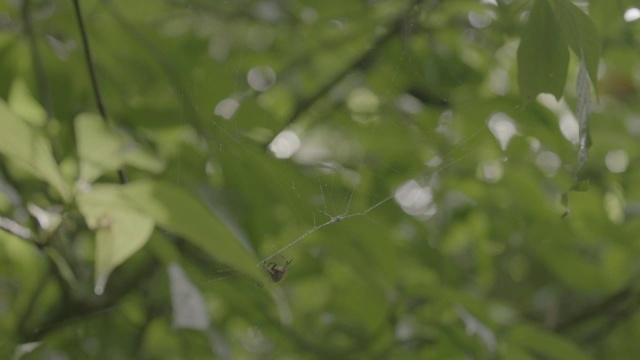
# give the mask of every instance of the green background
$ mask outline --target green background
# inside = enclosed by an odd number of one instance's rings
[[[623,17],[634,1],[591,0],[582,8],[567,0],[460,1],[297,1],[109,0],[80,2],[107,121],[98,112],[72,1],[25,0],[0,3],[0,221],[0,354],[4,358],[35,358],[408,359],[506,358],[511,359],[628,359],[640,354],[640,219],[639,73],[640,21],[626,22]],[[286,158],[275,157],[269,145],[283,130],[300,142]],[[291,259],[285,280],[272,283],[267,268],[284,266]],[[219,103],[240,105],[224,118]],[[505,144],[497,133],[499,127],[513,130]],[[130,183],[119,184],[117,169],[125,169]],[[575,85],[589,75],[590,92]]]

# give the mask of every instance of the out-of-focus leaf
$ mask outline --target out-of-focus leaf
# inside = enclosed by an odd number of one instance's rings
[[[530,13],[528,21],[523,31],[520,44],[517,52],[518,78],[521,94],[526,99],[531,99],[540,93],[551,93],[558,99],[562,96],[567,75],[569,56],[566,40],[561,27],[556,18],[551,8],[546,0],[536,0]]]
[[[77,148],[80,161],[80,172],[79,176],[80,180],[87,182],[92,182],[102,175],[108,172],[114,172],[121,167],[124,161],[123,154],[123,140],[112,132],[98,115],[90,114],[80,114],[76,118],[74,123],[77,141]]]
[[[156,222],[201,248],[214,258],[257,279],[265,275],[257,265],[258,260],[244,248],[240,244],[227,226],[210,212],[204,205],[183,189],[168,183],[146,180],[129,183],[124,187],[125,199],[134,207],[153,218]]]
[[[20,117],[35,126],[42,126],[45,124],[47,116],[46,112],[38,102],[32,97],[26,84],[23,79],[18,79],[12,84],[8,99],[8,103],[11,110]]]
[[[597,79],[601,48],[601,41],[595,26],[587,14],[586,14],[571,2],[567,0],[556,0],[554,9],[560,26],[568,44],[576,55],[586,64],[586,69],[597,94]]]
[[[542,356],[545,358],[562,360],[567,359],[577,360],[590,358],[586,353],[575,344],[567,340],[561,336],[529,325],[522,324],[513,328],[510,332],[508,338],[510,342],[529,349],[538,356]]]
[[[156,174],[160,173],[165,168],[165,164],[159,159],[148,152],[142,149],[136,149],[132,150],[128,150],[124,152],[124,161],[127,165]]]
[[[145,245],[153,230],[154,222],[152,218],[135,210],[127,203],[123,201],[119,195],[122,191],[122,187],[115,185],[97,185],[91,191],[78,196],[78,205],[90,228],[96,229],[95,268],[95,294],[101,294],[104,290],[105,285],[111,272]]]
[[[589,117],[591,110],[591,95],[589,83],[589,77],[587,73],[587,69],[584,57],[581,57],[580,65],[576,87],[577,98],[576,111],[576,115],[579,127],[579,137],[578,142],[579,146],[578,153],[578,166],[576,172],[575,182],[568,191],[562,194],[561,202],[563,206],[567,207],[567,210],[563,216],[567,216],[569,212],[568,203],[568,193],[572,191],[585,191],[588,189],[589,179],[582,173],[589,158],[589,149],[591,146],[591,140],[589,128]]]
[[[66,201],[71,200],[71,193],[67,183],[61,174],[58,165],[53,156],[49,140],[33,127],[12,112],[4,101],[0,100],[0,152],[9,158],[24,166],[28,171],[39,178],[48,182],[62,197]]]
[[[619,33],[622,26],[624,26],[624,18],[620,14],[620,9],[625,6],[619,1],[601,0],[589,0],[589,16],[592,20],[602,38],[605,38],[609,36],[616,36],[615,34]]]
[[[586,292],[595,290],[601,288],[602,284],[602,278],[596,267],[589,263],[582,257],[573,250],[549,246],[545,246],[537,251],[541,259],[552,272],[569,286],[575,289]]]
[[[209,317],[205,304],[204,298],[201,292],[192,282],[184,270],[176,263],[171,263],[167,270],[169,277],[172,305],[172,312],[173,316],[172,321],[174,328],[181,329],[205,330],[209,328],[210,324]]]

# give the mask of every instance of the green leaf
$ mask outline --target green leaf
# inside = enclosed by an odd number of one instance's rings
[[[62,197],[66,201],[71,200],[71,193],[67,183],[61,174],[58,165],[53,156],[49,140],[33,127],[12,112],[4,101],[0,99],[0,152],[9,158],[14,160],[23,166],[35,176],[48,182]]]
[[[97,295],[102,293],[109,276],[114,269],[128,259],[145,245],[154,228],[154,222],[151,217],[133,209],[129,204],[121,199],[122,187],[115,185],[97,185],[92,188],[90,192],[79,195],[77,200],[81,212],[85,218],[88,225],[91,229],[96,229],[95,268],[95,291]]]
[[[529,325],[521,324],[513,328],[509,334],[509,341],[515,344],[529,349],[537,355],[541,355],[545,358],[556,359],[570,359],[574,360],[587,359],[591,358],[575,344],[565,339],[561,336]]]
[[[80,160],[79,169],[79,179],[91,183],[104,174],[110,172],[114,172],[122,166],[124,161],[123,152],[123,140],[110,130],[101,117],[93,114],[80,114],[75,119],[75,130],[76,134],[78,155]]]
[[[140,148],[130,150],[128,149],[124,153],[124,163],[129,166],[130,166],[153,173],[158,174],[162,172],[165,168],[165,163],[149,152],[145,150]]]
[[[566,79],[569,60],[569,54],[566,41],[561,28],[546,0],[536,0],[530,13],[528,21],[523,32],[517,53],[518,71],[518,78],[521,94],[525,99],[532,99],[540,93],[551,93],[558,99],[562,96]]]
[[[586,68],[592,83],[597,92],[597,79],[598,69],[601,51],[601,41],[595,26],[587,14],[586,14],[571,2],[567,0],[555,0],[555,5],[554,9],[560,26],[568,44],[576,55],[586,63]]]
[[[128,202],[136,208],[154,218],[156,222],[184,238],[205,251],[219,261],[237,269],[257,279],[265,275],[257,265],[258,260],[244,248],[240,244],[236,237],[226,225],[209,211],[205,206],[189,193],[174,185],[168,183],[146,180],[129,183],[124,186],[123,194]]]
[[[32,97],[26,84],[23,79],[17,79],[12,85],[9,93],[8,102],[9,106],[13,112],[34,126],[44,126],[47,118],[46,112],[40,104]]]

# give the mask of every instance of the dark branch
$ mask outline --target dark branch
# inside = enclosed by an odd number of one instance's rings
[[[637,310],[640,305],[640,294],[633,283],[638,280],[633,280],[632,283],[616,293],[604,299],[598,303],[583,310],[576,315],[558,324],[555,328],[556,331],[563,333],[569,332],[584,323],[600,317],[605,317],[607,323],[611,326],[626,317],[619,314],[623,313],[629,313]]]
[[[122,28],[126,34],[142,48],[152,55],[152,59],[158,64],[169,80],[175,93],[176,97],[181,99],[182,104],[182,108],[185,113],[184,118],[188,121],[191,126],[195,128],[208,149],[210,150],[209,139],[205,135],[207,130],[196,109],[197,109],[191,96],[185,86],[182,77],[176,68],[161,47],[149,38],[132,23],[114,1],[108,0],[101,1],[105,7]]]
[[[109,123],[106,111],[99,88],[96,74],[92,58],[88,39],[78,0],[73,0],[74,7],[81,35],[84,51],[84,53],[89,72],[96,101],[100,114],[106,124],[110,124]],[[127,183],[127,178],[125,170],[122,168],[118,170],[118,175],[121,183],[123,184]]]

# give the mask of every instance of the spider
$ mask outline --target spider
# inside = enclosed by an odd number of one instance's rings
[[[287,273],[287,269],[290,264],[293,260],[293,259],[288,260],[284,266],[278,266],[277,262],[272,262],[265,266],[266,271],[268,272],[273,282],[277,283],[281,281],[286,277]]]

